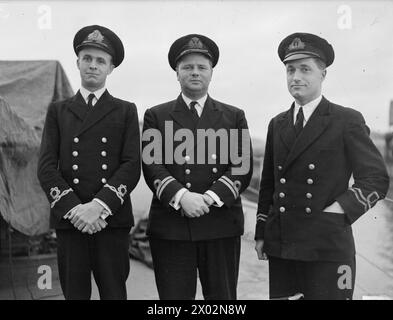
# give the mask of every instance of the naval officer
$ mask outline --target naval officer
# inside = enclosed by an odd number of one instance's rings
[[[327,74],[327,69],[334,61],[334,48],[324,39],[310,33],[295,33],[286,37],[279,45],[278,54],[286,69],[288,90],[295,100],[289,110],[281,113],[271,120],[268,129],[257,213],[256,234],[256,249],[259,259],[269,259],[270,298],[282,298],[301,294],[306,299],[352,299],[356,271],[354,240],[351,225],[385,196],[388,189],[389,180],[383,159],[369,136],[370,132],[361,113],[353,109],[335,104],[322,95],[322,86]],[[349,185],[351,174],[354,182]]]
[[[96,281],[101,299],[126,299],[126,288],[125,283],[129,273],[128,238],[129,232],[134,223],[130,199],[130,193],[135,187],[140,177],[140,139],[137,110],[135,104],[113,97],[106,88],[106,78],[124,59],[124,48],[120,39],[114,32],[103,26],[92,25],[83,28],[76,33],[73,44],[81,79],[81,86],[76,95],[69,99],[53,103],[49,106],[43,133],[38,168],[38,177],[50,203],[50,223],[56,230],[58,249],[58,263],[61,286],[66,299],[89,299],[91,294],[91,272]]]
[[[154,267],[156,283],[160,299],[195,299],[198,273],[205,299],[236,299],[236,291],[239,268],[240,248],[240,237],[243,233],[244,219],[240,194],[248,187],[252,173],[252,160],[251,147],[244,110],[218,101],[210,97],[207,90],[219,57],[219,49],[215,42],[206,36],[195,34],[190,34],[176,40],[169,49],[168,57],[170,66],[175,71],[182,91],[176,99],[148,109],[144,115],[143,154],[143,169],[145,180],[154,194],[150,210],[148,231]],[[155,132],[163,139],[159,152],[165,158],[155,161],[145,161],[150,145],[155,143],[146,135]],[[197,136],[199,132],[207,133],[206,137]],[[215,144],[216,138],[220,138],[219,148]]]

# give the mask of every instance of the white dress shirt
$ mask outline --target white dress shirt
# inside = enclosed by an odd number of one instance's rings
[[[187,97],[182,93],[182,97],[189,109],[190,107],[191,109],[190,104],[192,101],[196,101],[197,103],[195,106],[196,109],[199,117],[201,116],[205,103],[207,99],[207,94],[201,98],[197,100],[193,100]]]
[[[319,97],[302,106],[299,105],[295,100],[294,119],[294,125],[296,122],[296,117],[300,107],[304,108],[303,109],[304,118],[303,127],[304,127],[311,116],[320,102],[322,98],[322,95],[319,96]]]
[[[88,103],[88,98],[91,93],[92,93],[96,96],[93,98],[92,105],[94,106],[96,103],[100,98],[105,91],[106,89],[106,87],[104,87],[100,89],[93,92],[88,91],[88,90],[83,87],[81,87],[80,90],[80,92],[86,103],[87,105]]]

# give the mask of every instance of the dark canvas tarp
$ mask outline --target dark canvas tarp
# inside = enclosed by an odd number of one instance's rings
[[[40,141],[47,109],[50,102],[67,98],[73,95],[73,91],[60,63],[56,61],[0,61],[0,207],[0,211],[4,219],[14,228],[27,235],[37,235],[49,231],[49,204],[39,185],[36,175],[36,171]]]

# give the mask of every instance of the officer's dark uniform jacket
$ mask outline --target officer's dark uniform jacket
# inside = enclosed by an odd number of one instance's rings
[[[90,112],[80,92],[70,99],[53,103],[49,106],[42,138],[40,157],[38,165],[38,177],[50,203],[51,211],[51,226],[57,228],[74,228],[70,221],[62,218],[66,213],[78,204],[90,202],[94,197],[101,200],[111,209],[113,216],[109,216],[106,220],[109,227],[130,227],[134,225],[130,198],[129,194],[135,187],[140,177],[140,139],[138,119],[136,106],[132,103],[115,98],[105,91]]]
[[[309,261],[317,260],[332,261],[340,261],[353,258],[355,253],[351,224],[368,210],[375,205],[377,201],[384,198],[388,189],[389,179],[382,157],[369,137],[369,130],[361,114],[355,110],[334,104],[323,98],[296,140],[293,122],[293,104],[291,109],[276,116],[269,124],[257,214],[256,239],[264,239],[264,251],[269,255],[289,259]],[[324,208],[336,201],[341,205],[345,214],[323,212]],[[354,184],[349,187],[349,181],[353,173]]]
[[[173,140],[174,135],[178,129],[190,129],[196,138],[196,129],[203,129],[224,130],[228,133],[229,129],[247,129],[247,123],[243,111],[235,107],[207,98],[201,117],[197,125],[193,122],[190,111],[180,95],[177,100],[171,101],[147,110],[144,117],[143,152],[143,170],[146,182],[154,194],[151,205],[149,217],[148,235],[151,237],[174,240],[202,240],[238,236],[244,233],[244,219],[240,194],[249,184],[252,173],[252,154],[250,141],[245,134],[242,142],[242,134],[238,135],[239,153],[242,149],[241,143],[247,144],[245,153],[239,155],[247,168],[245,172],[238,174],[233,174],[232,169],[237,166],[226,157],[221,161],[221,156],[226,154],[226,145],[221,149],[209,150],[207,140],[205,142],[205,155],[203,164],[196,164],[198,145],[204,142],[200,140],[192,147],[183,152],[184,164],[177,164],[175,160],[170,163],[165,160],[165,151],[174,154],[176,149],[182,142],[174,141],[172,146],[164,141],[165,133],[165,122],[173,123],[173,133],[169,133],[169,138]],[[224,205],[220,207],[210,206],[210,212],[198,218],[188,218],[182,214],[182,209],[176,210],[170,205],[170,201],[181,188],[186,188],[193,192],[203,193],[209,189],[218,195]],[[145,153],[150,153],[151,137],[148,129],[157,129],[163,140],[159,150],[163,155],[162,163],[146,163]],[[221,142],[217,140],[217,147]],[[169,149],[165,150],[165,144]]]

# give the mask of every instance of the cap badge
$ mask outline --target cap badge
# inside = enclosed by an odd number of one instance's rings
[[[189,44],[188,44],[190,48],[198,49],[202,49],[204,48],[203,44],[199,38],[198,37],[194,37],[190,39]]]
[[[305,48],[305,44],[306,43],[302,42],[300,38],[295,38],[289,46],[288,49],[289,50],[291,51],[294,50],[304,49]]]
[[[94,30],[93,32],[88,35],[87,40],[95,42],[103,42],[104,38],[104,37],[99,30]]]

